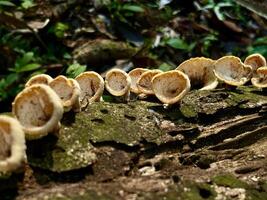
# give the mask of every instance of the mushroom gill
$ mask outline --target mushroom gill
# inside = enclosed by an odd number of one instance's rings
[[[265,66],[266,67],[262,67],[258,68],[256,72],[257,72],[257,76],[252,78],[251,81],[254,86],[260,88],[267,88],[267,67]]]
[[[0,172],[9,172],[13,171],[17,169],[23,164],[26,159],[26,155],[25,151],[26,149],[25,140],[25,136],[21,126],[17,120],[11,117],[2,115],[0,117]]]
[[[108,92],[115,96],[124,96],[128,101],[129,95],[131,82],[131,78],[130,77],[127,73],[122,70],[118,69],[113,69],[109,71],[108,71],[106,75],[105,81],[105,85]]]
[[[63,107],[60,99],[56,93],[49,86],[42,84],[36,84],[29,87],[27,87],[21,92],[17,95],[12,105],[12,111],[22,126],[25,133],[26,139],[37,139],[42,137],[58,129],[60,125],[60,121],[62,117],[63,113]]]
[[[46,74],[40,74],[36,75],[30,78],[25,85],[25,87],[28,87],[34,84],[44,84],[48,85],[53,79],[52,77]]]
[[[260,54],[256,53],[254,54],[252,54],[247,57],[244,62],[244,64],[248,65],[252,67],[253,74],[254,74],[258,73],[256,72],[259,67],[262,67],[267,65],[266,63],[266,59]]]
[[[140,92],[137,86],[137,84],[136,84],[141,75],[145,72],[149,70],[148,69],[140,68],[136,68],[132,70],[127,74],[130,76],[131,80],[131,92],[136,93],[134,94],[139,94]]]
[[[170,104],[174,104],[181,100],[189,91],[190,89],[190,82],[189,78],[186,74],[182,72],[177,70],[173,70],[173,71],[164,72],[157,75],[152,79],[152,87],[155,94],[158,99],[163,103],[168,105]]]
[[[64,110],[67,112],[71,110],[78,112],[80,111],[80,99],[79,101],[81,91],[80,87],[76,80],[72,79],[68,79],[67,77],[61,75],[57,77],[48,85],[57,93],[57,94],[60,98],[62,102]]]
[[[149,70],[143,73],[137,81],[136,85],[141,94],[142,93],[146,95],[153,95],[154,93],[153,89],[152,88],[152,81],[153,77],[157,75],[158,74],[162,73],[162,71],[157,69],[153,70]]]
[[[224,56],[216,61],[214,65],[214,73],[217,78],[221,81],[229,85],[235,86],[239,86],[243,85],[251,79],[252,73],[252,69],[249,65],[245,65],[241,62],[240,58],[233,56]]]
[[[81,74],[75,78],[79,85],[80,85],[81,91],[81,95],[80,99],[83,103],[84,100],[87,100],[89,103],[96,102],[100,101],[104,90],[104,81],[102,77],[97,73],[92,71],[88,71]]]
[[[181,71],[188,75],[189,78],[191,83],[191,86],[195,88],[200,88],[200,90],[209,90],[214,89],[217,87],[218,83],[217,79],[213,72],[214,66],[215,61],[211,59],[203,57],[196,57],[185,61],[179,65],[176,69],[177,70]]]

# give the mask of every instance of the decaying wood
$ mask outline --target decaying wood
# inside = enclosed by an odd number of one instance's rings
[[[27,143],[27,152],[29,164],[23,177],[16,175],[1,180],[1,184],[14,179],[17,184],[14,189],[18,191],[18,199],[56,199],[164,199],[267,199],[267,175],[266,171],[267,155],[267,97],[265,92],[248,86],[234,89],[219,89],[212,91],[191,91],[179,104],[166,109],[154,99],[145,101],[134,101],[127,103],[102,102],[91,104],[82,112],[77,114],[67,113],[64,117],[60,132],[37,141],[31,141]],[[3,195],[7,189],[2,187]]]

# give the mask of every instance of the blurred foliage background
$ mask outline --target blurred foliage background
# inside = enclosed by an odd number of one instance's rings
[[[192,1],[174,0],[53,0],[0,0],[0,103],[1,111],[10,110],[11,103],[14,97],[23,87],[25,82],[30,76],[40,73],[47,73],[55,77],[60,74],[64,74],[70,77],[74,77],[86,70],[92,70],[102,73],[113,67],[118,67],[127,71],[135,67],[159,68],[163,70],[169,70],[174,68],[183,61],[191,57],[202,56],[216,59],[224,55],[230,54],[238,56],[242,59],[251,53],[258,52],[267,57],[267,20],[237,4],[232,0],[196,0]]]

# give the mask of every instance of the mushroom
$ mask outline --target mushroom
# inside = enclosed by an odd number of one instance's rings
[[[136,68],[132,70],[127,74],[130,76],[131,80],[131,89],[130,87],[131,92],[136,93],[134,94],[139,94],[140,92],[138,88],[136,82],[137,84],[137,81],[144,72],[148,71],[148,69],[140,68]]]
[[[250,79],[252,75],[252,67],[245,65],[241,62],[240,58],[233,56],[224,56],[216,61],[214,65],[214,73],[217,78],[221,81],[229,85],[235,86],[239,86],[243,85],[250,80]]]
[[[25,136],[21,126],[17,120],[9,116],[0,115],[0,172],[11,172],[16,170],[22,166],[22,165],[26,160],[26,153]]]
[[[130,76],[125,72],[123,70],[117,69],[113,69],[109,71],[108,71],[106,75],[105,82],[105,86],[109,93],[110,93],[115,96],[123,96],[124,98],[124,100],[128,101],[129,99],[130,90],[131,80]]]
[[[188,75],[189,78],[191,83],[191,86],[196,88],[200,88],[200,90],[209,90],[214,89],[218,86],[218,81],[216,77],[213,72],[214,66],[215,61],[211,59],[203,57],[196,57],[185,61],[179,65],[176,69],[181,71]]]
[[[25,85],[25,87],[28,87],[34,84],[44,84],[48,85],[53,79],[52,77],[46,74],[40,74],[36,75],[30,78]]]
[[[257,72],[257,77],[253,77],[251,80],[252,84],[256,87],[261,88],[267,88],[267,67],[266,66],[258,68],[256,72]]]
[[[79,85],[80,85],[81,91],[81,95],[80,99],[82,102],[87,99],[88,103],[97,102],[101,100],[104,89],[104,81],[102,77],[97,73],[92,71],[88,71],[81,74],[75,78]]]
[[[249,65],[252,67],[253,74],[254,74],[258,73],[256,72],[259,67],[262,67],[267,65],[266,63],[266,59],[260,54],[256,53],[254,54],[252,54],[247,57],[244,62],[244,64]]]
[[[137,81],[136,85],[137,85],[138,90],[142,93],[146,95],[153,95],[154,93],[153,89],[152,88],[152,81],[153,77],[157,75],[158,74],[162,73],[162,71],[157,69],[153,69],[155,70],[149,70],[143,73]]]
[[[176,70],[171,70],[173,71],[170,71],[158,74],[152,79],[152,87],[155,94],[158,99],[163,103],[167,105],[174,104],[178,102],[180,100],[189,92],[190,88],[190,81],[188,76],[184,73],[180,71]]]
[[[67,112],[71,110],[72,110],[75,112],[79,112],[80,110],[80,99],[81,90],[79,85],[77,81],[73,79],[68,79],[67,77],[61,75],[57,77],[56,77],[49,85],[57,94],[60,98],[62,102],[64,110]]]
[[[63,107],[60,99],[56,93],[49,86],[42,84],[37,84],[27,87],[21,92],[17,95],[12,105],[12,111],[22,126],[25,133],[26,139],[37,139],[47,135],[49,133],[59,129],[60,125],[60,121],[62,117],[63,113]]]

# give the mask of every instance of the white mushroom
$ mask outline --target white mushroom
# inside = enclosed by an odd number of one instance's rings
[[[214,66],[215,61],[211,59],[203,57],[196,57],[185,61],[179,65],[176,69],[181,71],[188,75],[189,78],[191,83],[191,86],[196,88],[200,88],[200,90],[209,90],[214,89],[217,87],[218,83],[217,79],[213,72]]]
[[[137,82],[140,77],[144,72],[148,71],[148,69],[140,68],[136,68],[132,70],[127,74],[130,76],[131,80],[131,88],[130,88],[133,93],[137,94],[141,93],[138,88],[136,82],[137,84]]]
[[[257,69],[260,67],[266,66],[267,64],[266,65],[266,60],[261,54],[255,53],[256,54],[252,54],[247,57],[244,62],[244,64],[251,66],[252,68],[253,73],[256,74]]]
[[[229,85],[235,86],[239,86],[243,85],[250,80],[250,79],[252,75],[252,69],[249,65],[245,65],[241,62],[240,58],[233,56],[224,56],[216,61],[214,65],[214,72],[216,77],[223,82]]]
[[[102,77],[97,73],[92,71],[88,71],[81,74],[75,78],[78,83],[79,83],[81,90],[81,95],[80,99],[83,103],[84,100],[87,100],[89,103],[101,101],[102,96],[104,89],[104,81]]]
[[[37,139],[47,135],[49,133],[59,129],[60,125],[60,121],[62,117],[63,113],[63,107],[60,99],[56,93],[49,86],[42,84],[37,84],[27,87],[21,92],[17,95],[12,105],[12,111],[22,126],[25,133],[26,139]]]
[[[75,112],[79,112],[80,110],[80,99],[81,90],[79,85],[77,81],[73,79],[69,79],[66,77],[61,75],[57,77],[48,85],[57,93],[61,100],[65,111],[67,112],[71,110],[72,110]]]
[[[152,88],[152,81],[153,77],[157,75],[158,74],[162,73],[162,71],[157,69],[153,70],[149,70],[143,73],[137,81],[136,85],[137,85],[139,91],[144,94],[147,95],[153,95],[154,93],[153,89]]]
[[[28,87],[34,84],[44,84],[48,85],[53,79],[52,77],[46,74],[40,74],[36,75],[30,78],[25,85],[25,87]]]
[[[105,86],[108,92],[112,94],[114,96],[123,96],[127,102],[129,100],[130,88],[131,83],[131,79],[129,75],[125,72],[123,70],[117,69],[113,69],[109,71],[108,71],[106,75],[105,82]]]
[[[256,72],[257,72],[257,77],[253,77],[251,80],[252,84],[256,87],[261,88],[267,88],[267,67],[265,66],[266,67],[262,67],[258,68]]]
[[[164,72],[157,75],[152,79],[152,87],[155,94],[158,99],[163,103],[168,105],[177,103],[179,101],[189,92],[190,88],[190,81],[188,76],[182,72],[177,70],[173,70],[173,71]]]
[[[17,120],[11,117],[2,115],[0,117],[0,172],[11,172],[16,170],[21,167],[26,160],[26,153],[25,136],[21,126]]]

